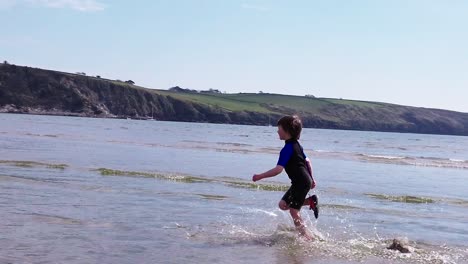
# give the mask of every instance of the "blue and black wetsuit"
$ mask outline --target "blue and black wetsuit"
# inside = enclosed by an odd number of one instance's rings
[[[291,181],[291,186],[282,198],[290,208],[300,210],[303,205],[305,198],[311,187],[312,183],[311,177],[307,169],[306,160],[306,156],[302,147],[297,140],[293,139],[285,140],[285,145],[281,151],[277,165],[283,166]]]

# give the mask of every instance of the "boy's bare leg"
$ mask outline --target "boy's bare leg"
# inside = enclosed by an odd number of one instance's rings
[[[279,204],[278,205],[281,210],[288,210],[289,208],[288,204],[283,200],[280,200]]]
[[[295,225],[300,234],[304,237],[309,240],[312,240],[313,238],[307,231],[306,227],[300,215],[300,214],[299,210],[292,208],[290,208],[290,213],[293,219]]]
[[[293,221],[297,229],[302,236],[309,240],[313,240],[313,237],[308,233],[306,228],[301,217],[300,216],[299,210],[291,208],[288,205],[284,200],[280,200],[279,204],[279,208],[282,210],[288,210],[288,208],[293,219]]]

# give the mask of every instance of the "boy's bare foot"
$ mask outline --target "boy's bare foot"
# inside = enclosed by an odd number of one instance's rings
[[[306,230],[301,230],[304,232],[300,232],[300,234],[302,237],[303,238],[308,241],[314,241],[315,239],[310,232]]]

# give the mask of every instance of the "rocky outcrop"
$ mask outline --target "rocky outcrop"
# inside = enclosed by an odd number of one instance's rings
[[[266,124],[269,115],[259,113],[242,111],[234,112],[204,104],[178,99],[169,95],[162,95],[143,88],[126,83],[85,76],[12,65],[4,65],[0,66],[0,112],[45,114],[99,117],[115,117],[148,118],[152,116],[159,120],[198,122],[226,123],[247,124]]]
[[[388,249],[398,251],[402,253],[410,253],[414,252],[414,248],[409,245],[409,242],[407,238],[394,238],[392,242],[387,248]]]

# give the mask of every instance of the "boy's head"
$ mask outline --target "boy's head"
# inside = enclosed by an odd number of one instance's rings
[[[294,139],[299,140],[302,129],[302,123],[299,117],[295,115],[293,116],[285,116],[280,119],[277,124],[278,126],[278,133],[280,137],[281,140]]]

